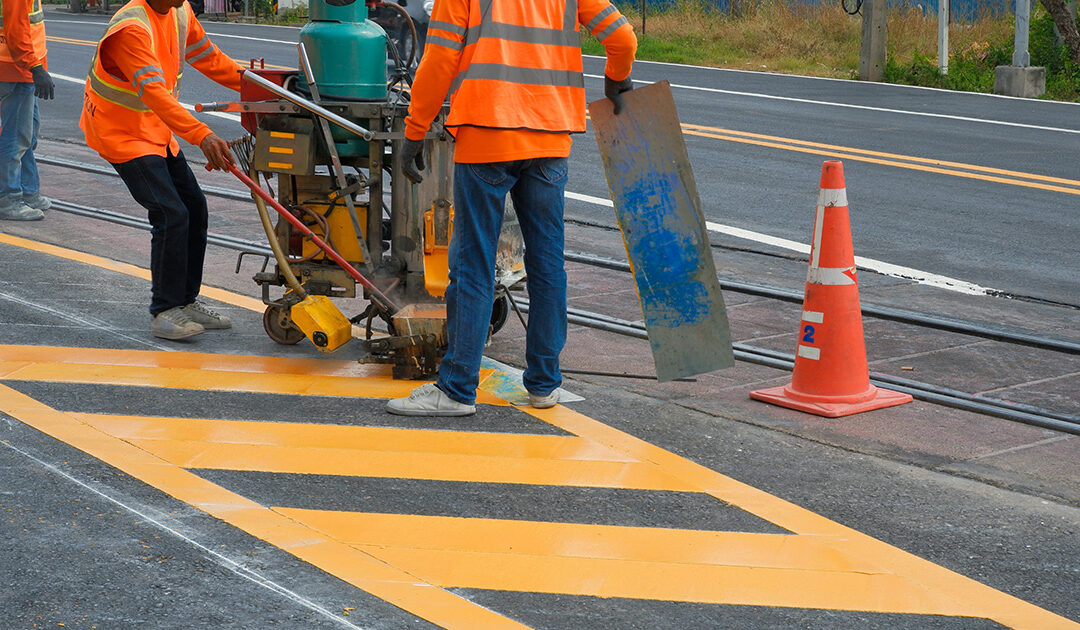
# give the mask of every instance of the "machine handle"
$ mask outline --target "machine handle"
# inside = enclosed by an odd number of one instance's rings
[[[205,112],[242,112],[241,103],[221,102],[216,102],[214,103],[198,103],[194,105],[195,111],[200,113]]]
[[[249,70],[245,70],[242,75],[243,79],[260,87],[342,128],[369,141],[375,137],[374,133],[298,95],[293,93]]]
[[[359,283],[370,291],[377,299],[380,304],[392,314],[399,310],[397,306],[378,289],[373,284],[297,218],[249,177],[240,171],[233,165],[229,165],[229,170],[253,192],[266,202],[291,224],[311,239],[319,247],[336,263]]]

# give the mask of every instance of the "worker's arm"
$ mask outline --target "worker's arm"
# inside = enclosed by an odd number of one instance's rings
[[[46,61],[44,56],[39,57],[33,46],[30,28],[28,3],[20,0],[10,0],[2,4],[3,28],[3,33],[12,58],[16,67],[28,73],[35,67],[44,65]]]
[[[605,76],[616,82],[621,82],[629,78],[637,47],[637,40],[632,27],[621,13],[607,0],[580,0],[578,6],[578,21],[605,47],[606,57]]]
[[[100,45],[101,61],[106,70],[115,77],[128,82],[143,103],[152,110],[171,131],[191,144],[198,146],[212,133],[207,125],[199,121],[178,102],[166,87],[166,82],[153,50],[150,35],[143,29],[133,24],[108,36]]]
[[[189,11],[188,20],[187,42],[184,54],[185,61],[207,77],[224,86],[236,91],[240,90],[242,81],[241,76],[243,70],[241,66],[215,46],[210,40],[201,24],[195,17],[189,6],[185,3],[179,10]]]
[[[469,17],[469,0],[441,0],[435,3],[429,24],[423,56],[414,78],[409,114],[406,120],[406,139],[421,140],[440,111],[452,83],[457,76],[464,47],[464,39]]]

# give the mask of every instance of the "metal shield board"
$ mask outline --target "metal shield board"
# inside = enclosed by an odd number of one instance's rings
[[[608,98],[590,103],[589,111],[617,217],[633,273],[659,380],[665,381],[733,366],[734,360],[730,330],[699,199],[669,83],[664,81],[623,93],[624,107],[617,117]]]

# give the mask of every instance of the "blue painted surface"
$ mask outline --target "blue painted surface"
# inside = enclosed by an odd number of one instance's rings
[[[999,15],[1014,12],[1014,0],[951,0],[951,14],[953,19],[969,20],[982,15]],[[890,7],[907,5],[921,10],[924,14],[936,16],[938,9],[938,0],[889,0]],[[685,0],[645,0],[649,13],[669,10]],[[699,0],[703,4],[722,12],[728,12],[731,0]],[[827,4],[839,4],[839,0],[789,0],[793,3],[812,5]],[[621,8],[632,7],[640,11],[642,0],[633,1],[616,0],[615,4]]]
[[[630,259],[635,261],[634,269],[647,325],[674,327],[703,322],[709,315],[712,303],[706,289],[697,278],[700,270],[699,253],[701,247],[699,235],[686,231],[685,223],[677,215],[679,205],[673,197],[686,194],[676,173],[668,172],[652,178],[625,178],[631,185],[623,189],[619,206],[628,210],[618,215],[630,249]]]

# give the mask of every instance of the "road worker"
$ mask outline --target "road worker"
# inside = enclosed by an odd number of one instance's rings
[[[572,134],[586,131],[586,104],[578,26],[583,25],[602,43],[608,55],[605,71],[605,94],[621,108],[621,93],[631,89],[630,73],[637,43],[632,27],[608,0],[440,0],[434,5],[423,59],[417,71],[402,150],[406,176],[415,183],[421,180],[423,139],[449,90],[453,90],[446,128],[455,137],[454,220],[449,256],[449,285],[446,292],[448,348],[435,383],[422,385],[405,398],[388,401],[388,412],[401,415],[461,416],[473,414],[479,369],[493,305],[495,255],[507,194],[511,195],[523,234],[530,303],[523,382],[533,407],[546,408],[557,404],[560,383],[559,356],[565,343],[567,327],[563,211]]]
[[[177,100],[184,61],[221,85],[239,91],[242,69],[210,41],[185,0],[131,0],[114,15],[97,47],[84,90],[84,106],[79,123],[88,144],[116,169],[136,201],[147,209],[151,228],[151,261],[152,293],[150,306],[152,335],[167,339],[185,339],[209,329],[230,328],[231,322],[196,299],[200,291],[207,236],[207,201],[173,134],[202,149],[208,168],[225,170],[233,162],[228,144],[190,114]]]
[[[51,201],[39,193],[40,181],[34,154],[40,123],[37,99],[52,99],[54,95],[54,83],[47,70],[46,34],[41,0],[2,0],[2,40],[0,44],[0,220],[39,220],[44,218],[43,211],[51,207]]]

